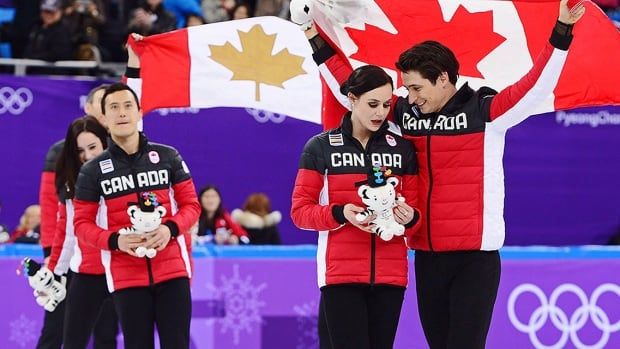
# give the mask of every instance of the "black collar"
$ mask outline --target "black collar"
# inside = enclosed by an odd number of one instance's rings
[[[129,159],[135,156],[144,152],[148,144],[148,140],[143,132],[139,132],[139,144],[138,153],[129,155],[119,146],[113,141],[111,137],[108,137],[108,148],[111,153],[116,156],[124,158]]]
[[[462,86],[457,91],[440,110],[439,114],[445,115],[449,115],[461,110],[463,105],[467,103],[473,96],[475,92],[472,88],[468,86],[468,83],[466,83]]]

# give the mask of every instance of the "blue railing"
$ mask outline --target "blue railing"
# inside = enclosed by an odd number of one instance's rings
[[[316,254],[316,245],[293,245],[271,246],[227,246],[205,245],[193,247],[193,256],[197,258],[257,258],[280,259],[314,259]],[[563,247],[530,246],[526,247],[505,247],[499,250],[503,259],[620,259],[620,246],[579,246]],[[0,258],[21,258],[25,257],[42,258],[42,250],[38,245],[24,244],[8,244],[0,246]],[[410,250],[410,256],[413,257],[414,253]]]

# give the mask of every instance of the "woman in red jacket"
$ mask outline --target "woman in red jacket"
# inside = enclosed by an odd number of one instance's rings
[[[298,228],[319,231],[317,255],[318,282],[321,292],[319,335],[322,348],[392,348],[408,278],[407,249],[404,238],[398,236],[386,241],[371,233],[371,227],[366,225],[372,216],[361,222],[356,219],[356,214],[366,211],[358,192],[357,185],[369,179],[368,184],[372,184],[373,176],[367,176],[373,167],[387,167],[398,180],[394,189],[405,197],[407,203],[399,203],[394,212],[397,221],[407,228],[406,235],[410,235],[420,213],[409,205],[415,203],[415,185],[417,168],[415,151],[412,145],[401,137],[398,128],[386,119],[391,106],[393,86],[392,78],[378,66],[364,66],[354,70],[340,89],[351,104],[351,111],[344,115],[340,127],[322,133],[309,140],[303,151],[292,197],[291,217]]]
[[[208,185],[199,192],[199,199],[201,206],[201,212],[199,220],[199,226],[196,240],[200,243],[213,241],[219,245],[228,245],[249,244],[248,233],[239,224],[235,223],[228,212],[224,209],[220,192],[218,188],[212,185]]]
[[[63,149],[58,159],[56,169],[56,180],[57,192],[60,202],[58,206],[58,220],[48,268],[57,275],[70,274],[65,307],[63,342],[63,348],[68,349],[74,348],[81,349],[86,348],[91,334],[95,331],[95,346],[99,348],[116,348],[116,336],[118,332],[118,321],[107,286],[100,250],[80,241],[75,234],[73,222],[73,201],[76,180],[82,164],[101,154],[107,146],[107,130],[92,116],[85,116],[72,122],[68,129]]]

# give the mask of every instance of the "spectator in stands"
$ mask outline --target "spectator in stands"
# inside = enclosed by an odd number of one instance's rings
[[[39,59],[48,61],[67,60],[72,58],[73,49],[71,41],[71,35],[69,29],[63,24],[61,5],[59,0],[42,0],[40,7],[40,14],[41,22],[34,27],[30,33],[28,43],[25,49],[24,58]]]
[[[230,216],[245,229],[248,233],[251,244],[260,245],[266,244],[277,245],[281,243],[280,235],[276,225],[281,221],[282,217],[280,211],[272,211],[269,198],[263,193],[252,193],[246,200],[242,209],[234,209]]]
[[[205,19],[207,23],[212,23],[226,21],[231,19],[230,13],[236,5],[235,0],[202,0],[202,11]]]
[[[193,15],[201,17],[202,15],[202,10],[200,6],[199,0],[164,0],[163,3],[164,8],[171,13],[176,17],[176,28],[182,28],[186,26],[186,20],[188,16]]]
[[[230,16],[232,20],[243,19],[253,17],[253,12],[251,7],[248,3],[244,2],[239,2],[231,11],[231,12]]]
[[[248,233],[239,225],[233,221],[228,212],[224,209],[220,192],[215,186],[208,185],[199,192],[199,199],[201,206],[201,213],[199,219],[199,225],[196,240],[200,243],[212,241],[220,245],[232,245],[245,244],[249,243]]]
[[[256,0],[254,16],[276,16],[281,18],[288,19],[289,15],[290,0]]]
[[[94,52],[98,50],[99,38],[99,33],[100,29],[105,22],[105,14],[101,0],[72,0],[70,4],[64,9],[64,21],[71,32],[73,45],[77,48],[74,58],[80,60],[93,60],[96,58]]]
[[[22,0],[18,1],[13,1],[15,11],[12,23],[4,28],[3,33],[2,41],[10,41],[11,45],[11,53],[13,58],[22,58],[28,42],[29,35],[31,30],[39,20],[40,16],[40,0]]]
[[[0,244],[3,243],[8,242],[10,239],[10,235],[6,226],[1,224],[0,225]]]
[[[38,243],[40,235],[39,228],[41,216],[40,205],[32,205],[27,207],[20,219],[19,225],[16,228],[10,235],[9,242],[22,243]]]
[[[186,27],[188,27],[200,25],[207,23],[206,22],[203,17],[195,14],[189,14],[186,18]]]
[[[133,33],[137,33],[145,36],[167,32],[176,29],[176,20],[173,14],[165,10],[163,6],[162,0],[145,0],[141,7],[137,8],[133,13],[128,26],[128,32]]]

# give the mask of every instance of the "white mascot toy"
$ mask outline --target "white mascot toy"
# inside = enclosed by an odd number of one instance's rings
[[[376,217],[370,223],[374,225],[372,231],[385,241],[389,241],[395,236],[400,236],[404,235],[405,227],[394,220],[393,208],[397,205],[397,200],[402,202],[405,200],[402,196],[396,199],[396,187],[400,181],[395,177],[389,177],[392,171],[383,167],[373,166],[371,175],[369,178],[369,185],[361,185],[358,190],[358,194],[362,199],[363,203],[367,206],[367,210],[356,215],[356,219],[361,222],[375,213]]]
[[[24,275],[28,278],[29,284],[34,290],[34,294],[37,303],[49,312],[53,312],[56,308],[66,297],[66,277],[56,275],[49,270],[48,268],[29,258],[25,258],[22,263],[24,271]]]
[[[166,208],[159,203],[155,194],[151,192],[143,192],[140,195],[139,205],[131,204],[127,210],[132,226],[129,228],[123,228],[119,230],[119,234],[142,234],[150,232],[156,229],[161,225],[162,219],[166,213]],[[153,258],[157,255],[157,250],[153,248],[146,248],[141,246],[135,249],[135,252],[138,257],[144,257]]]

